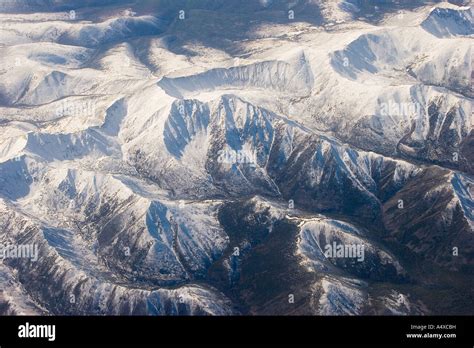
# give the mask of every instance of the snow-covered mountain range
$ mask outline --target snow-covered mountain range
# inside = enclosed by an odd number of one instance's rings
[[[159,315],[304,314],[318,315],[401,314],[472,314],[474,259],[474,196],[473,67],[474,12],[468,1],[276,0],[222,1],[7,0],[0,3],[0,249],[0,314]],[[38,259],[5,253],[9,247],[38,246]],[[357,246],[358,255],[327,253],[338,246]]]

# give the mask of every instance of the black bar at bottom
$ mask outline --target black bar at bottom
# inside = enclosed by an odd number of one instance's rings
[[[338,344],[350,345],[359,344],[402,344],[421,345],[474,346],[474,321],[472,316],[422,317],[295,317],[60,317],[39,317],[18,316],[14,317],[0,317],[0,348],[12,346],[42,346],[95,344],[100,345],[124,345],[136,346],[150,344],[166,345],[173,344],[200,345],[250,344],[266,345],[283,344],[299,345],[306,344],[323,344],[327,345]],[[31,325],[55,325],[55,336],[53,342],[50,337],[19,337],[19,331],[23,327],[23,335],[28,327],[33,335],[47,332],[45,327],[39,328]]]

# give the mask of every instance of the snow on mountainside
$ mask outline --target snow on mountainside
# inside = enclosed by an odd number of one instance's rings
[[[429,32],[438,37],[446,37],[462,35],[463,36],[472,36],[474,31],[473,12],[473,8],[465,8],[460,10],[447,8],[435,8],[430,14],[426,20],[422,23],[422,27]]]
[[[146,314],[150,315],[307,314],[472,314],[472,306],[459,300],[472,279],[474,240],[472,76],[472,7],[425,1],[375,6],[372,1],[279,1],[242,3],[238,1],[160,2],[146,6],[126,1],[24,1],[16,0],[0,5],[0,71],[0,245],[30,243],[40,246],[40,259],[6,258],[1,265],[0,314]],[[365,246],[359,257],[328,256],[326,248],[339,245]],[[424,290],[426,286],[453,289],[453,300],[442,307]],[[295,305],[287,303],[288,292],[303,298]],[[434,280],[426,269],[437,269]]]
[[[78,7],[95,6],[107,5],[120,3],[120,1],[114,0],[86,0],[79,3],[74,0],[9,0],[1,3],[0,8],[1,11],[10,11],[14,12],[19,11],[41,11],[45,8],[53,9],[57,10],[71,8],[73,9]]]

